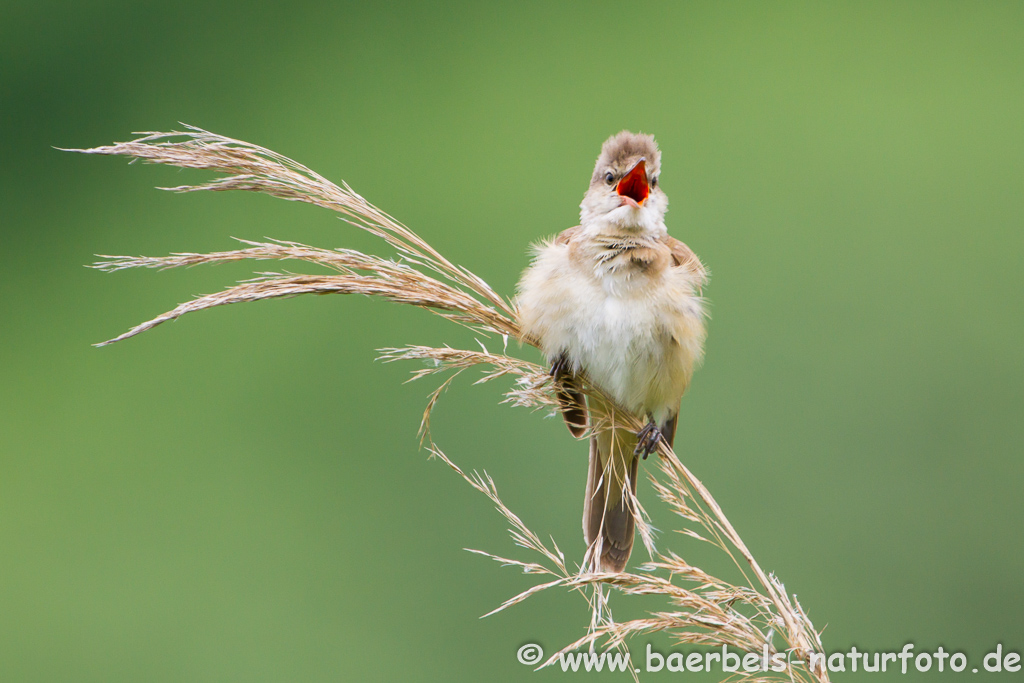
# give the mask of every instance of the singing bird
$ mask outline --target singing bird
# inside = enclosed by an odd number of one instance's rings
[[[660,152],[652,136],[623,131],[605,141],[580,208],[580,224],[537,246],[533,260],[521,276],[516,297],[522,334],[538,344],[551,366],[562,414],[571,433],[578,438],[591,428],[589,462],[583,520],[589,567],[603,571],[622,572],[631,554],[635,532],[635,497],[639,459],[656,449],[660,438],[673,444],[680,401],[703,354],[705,330],[701,291],[708,274],[700,260],[684,243],[668,235],[664,220],[669,200],[659,186]],[[619,405],[647,420],[646,426],[636,433],[595,417],[597,413],[607,415],[614,407],[580,393],[580,374]]]

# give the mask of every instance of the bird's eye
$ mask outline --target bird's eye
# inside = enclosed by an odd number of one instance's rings
[[[652,189],[657,187],[658,180],[658,176],[656,175],[651,178],[650,186]]]
[[[612,184],[614,181],[614,177],[613,173],[609,171],[605,175],[605,179],[608,184]]]

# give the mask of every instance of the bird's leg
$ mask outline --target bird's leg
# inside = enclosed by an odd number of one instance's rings
[[[643,459],[647,459],[648,455],[656,449],[663,437],[660,430],[652,418],[637,434],[637,444],[633,455],[638,455],[642,453]]]

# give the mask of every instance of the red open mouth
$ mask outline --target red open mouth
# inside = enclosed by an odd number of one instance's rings
[[[637,205],[642,205],[649,195],[649,187],[646,174],[645,165],[645,160],[641,159],[620,181],[617,186],[617,192],[620,196],[629,198],[636,202]]]

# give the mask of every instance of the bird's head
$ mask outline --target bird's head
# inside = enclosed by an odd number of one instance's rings
[[[667,197],[658,185],[660,170],[660,152],[653,136],[633,133],[625,130],[606,140],[596,164],[589,188],[581,204],[581,225],[599,227],[603,226],[638,231],[664,231],[664,217],[668,203]]]

